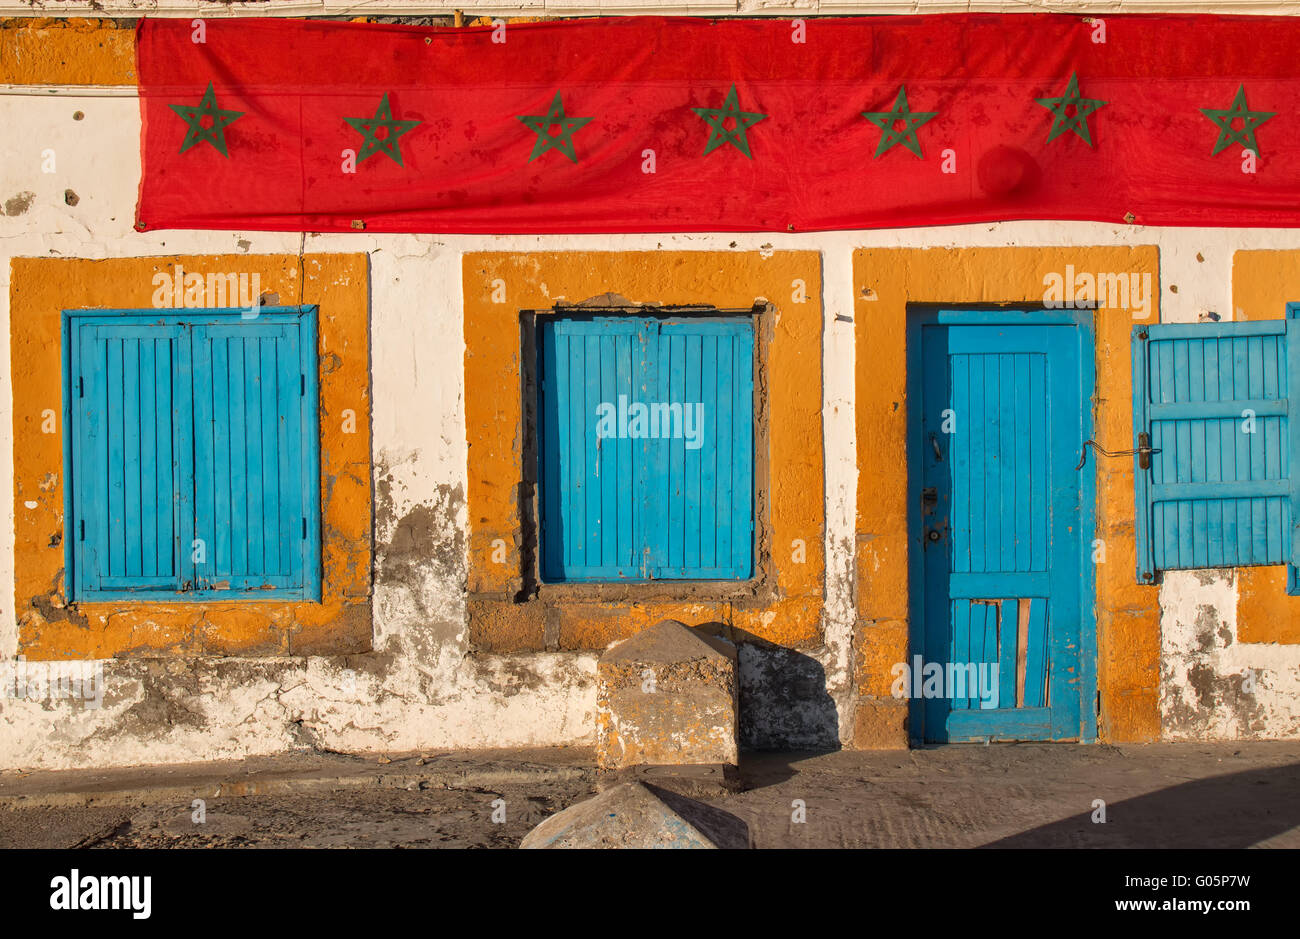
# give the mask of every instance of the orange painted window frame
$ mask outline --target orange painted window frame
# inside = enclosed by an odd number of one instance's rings
[[[825,568],[824,452],[822,422],[822,301],[820,253],[805,251],[631,251],[627,252],[480,252],[463,257],[469,540],[469,622],[472,647],[493,652],[599,649],[665,618],[714,627],[724,635],[796,648],[821,642]],[[760,376],[768,401],[767,497],[769,548],[755,565],[771,562],[772,584],[750,596],[713,597],[682,584],[614,585],[619,595],[541,589],[524,594],[524,421],[523,314],[585,303],[588,308],[606,310],[638,303],[744,309],[770,302],[771,331]]]
[[[15,609],[19,627],[19,653],[32,660],[201,655],[260,656],[358,653],[371,649],[372,486],[370,468],[369,298],[368,258],[365,254],[180,256],[106,259],[16,258],[11,261],[10,330],[13,397],[15,547]],[[262,294],[278,295],[277,303],[320,306],[318,335],[322,558],[322,602],[239,600],[177,603],[67,602],[64,579],[63,429],[60,423],[49,433],[48,413],[63,414],[60,329],[62,309],[154,307],[157,275],[174,276],[177,265],[187,272],[258,274]]]

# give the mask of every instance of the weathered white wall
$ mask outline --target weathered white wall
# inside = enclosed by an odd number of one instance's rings
[[[372,269],[373,455],[377,527],[376,654],[343,659],[109,661],[104,707],[92,710],[67,700],[27,701],[0,698],[0,767],[57,767],[165,762],[269,753],[297,745],[355,751],[396,751],[424,748],[560,744],[592,739],[594,655],[467,656],[464,601],[466,460],[460,256],[470,250],[814,248],[824,255],[827,588],[825,646],[810,653],[824,666],[842,740],[851,737],[852,546],[856,479],[853,323],[835,320],[856,315],[850,253],[859,245],[1158,244],[1162,255],[1162,308],[1166,319],[1195,319],[1204,308],[1228,315],[1232,251],[1241,248],[1300,248],[1300,232],[1138,228],[1102,224],[1029,222],[854,233],[502,237],[330,235],[303,238],[306,252],[370,252]],[[240,232],[134,232],[132,225],[139,166],[139,104],[131,97],[45,97],[0,93],[0,207],[24,192],[35,193],[27,209],[0,219],[0,493],[12,493],[12,425],[8,338],[8,259],[14,256],[110,257],[184,253],[296,253],[301,235]],[[1205,713],[1199,723],[1179,722],[1193,736],[1300,733],[1300,648],[1236,644],[1234,589],[1223,574],[1170,576],[1163,589],[1165,712],[1189,705]],[[1217,673],[1249,666],[1274,675],[1255,694],[1264,730],[1240,719],[1230,703],[1187,702],[1188,673],[1199,664]],[[434,525],[437,540],[461,549],[429,558],[416,581],[385,578],[393,533],[406,519]],[[0,660],[16,655],[17,630],[12,607],[14,523],[11,494],[0,502]],[[1207,639],[1199,610],[1208,604],[1220,624]],[[40,172],[45,149],[56,151],[57,173]],[[75,208],[63,203],[67,188],[80,196]]]

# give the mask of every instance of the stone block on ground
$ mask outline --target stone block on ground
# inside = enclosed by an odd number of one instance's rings
[[[569,807],[545,820],[524,837],[519,847],[527,849],[663,848],[742,849],[752,847],[747,823],[720,809],[644,783],[634,782],[607,789],[593,798]]]
[[[738,764],[738,687],[736,646],[672,620],[665,620],[606,650],[597,663],[597,765],[604,770],[640,765],[703,764]]]

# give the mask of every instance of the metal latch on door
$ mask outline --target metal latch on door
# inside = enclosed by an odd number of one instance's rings
[[[1088,439],[1082,444],[1080,459],[1075,468],[1077,470],[1082,469],[1086,461],[1087,450],[1089,446],[1102,456],[1115,457],[1138,454],[1139,469],[1149,469],[1151,464],[1150,454],[1161,452],[1159,448],[1150,448],[1150,435],[1146,432],[1139,432],[1138,437],[1138,448],[1113,451],[1109,451],[1102,447],[1094,440]]]

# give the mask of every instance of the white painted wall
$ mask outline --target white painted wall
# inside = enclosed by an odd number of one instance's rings
[[[0,767],[104,766],[244,756],[311,744],[341,750],[391,752],[424,748],[561,744],[592,739],[594,655],[467,656],[463,567],[430,571],[418,588],[376,589],[376,650],[392,664],[374,674],[355,656],[349,672],[331,658],[104,662],[108,686],[103,708],[89,709],[69,701],[0,700]],[[875,232],[481,237],[344,234],[305,237],[306,252],[370,252],[372,267],[373,449],[376,483],[391,476],[392,519],[427,505],[453,530],[466,524],[464,506],[448,511],[447,492],[466,485],[460,257],[465,251],[604,249],[815,249],[824,257],[827,602],[825,647],[813,653],[826,670],[829,691],[839,707],[841,738],[851,737],[852,554],[857,466],[854,437],[854,325],[834,318],[855,315],[850,253],[856,246],[972,246],[1080,244],[1158,244],[1161,253],[1164,318],[1190,321],[1207,308],[1228,316],[1232,252],[1241,248],[1300,248],[1300,231],[1157,229],[1090,223],[1023,222]],[[0,203],[23,191],[36,193],[26,213],[0,219],[0,492],[11,494],[0,502],[0,661],[16,656],[17,632],[13,608],[12,422],[8,338],[9,258],[16,256],[116,257],[180,253],[298,252],[299,234],[240,232],[134,232],[132,225],[139,170],[139,104],[131,97],[56,97],[0,93]],[[1261,730],[1211,708],[1195,736],[1300,735],[1300,646],[1244,645],[1235,641],[1235,591],[1226,575],[1170,575],[1162,591],[1164,712],[1187,700],[1186,675],[1196,662],[1221,670],[1254,667],[1269,675],[1256,694],[1265,718]],[[1209,651],[1197,645],[1197,611],[1208,604],[1228,632],[1216,631]],[[42,150],[55,150],[57,173],[41,173]],[[66,188],[81,197],[76,208],[63,204]],[[381,552],[392,531],[377,530]]]

